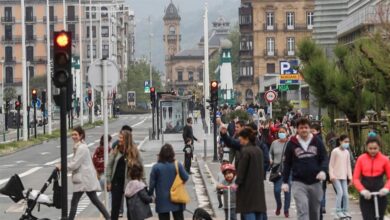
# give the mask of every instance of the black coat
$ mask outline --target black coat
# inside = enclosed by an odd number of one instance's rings
[[[240,158],[237,171],[236,184],[238,185],[237,194],[237,213],[261,212],[264,213],[266,212],[266,206],[264,186],[264,171],[263,154],[260,148],[252,145],[248,145],[241,148]]]
[[[183,138],[185,145],[186,143],[186,139],[189,138],[192,140],[191,144],[193,144],[194,140],[197,141],[197,139],[193,134],[193,130],[192,126],[188,125],[186,125],[183,129]]]
[[[143,220],[152,217],[152,212],[151,208],[149,204],[153,201],[152,197],[148,195],[146,188],[129,198],[127,198],[127,209],[131,218],[130,220]]]

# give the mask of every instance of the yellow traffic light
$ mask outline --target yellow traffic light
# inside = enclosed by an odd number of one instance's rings
[[[63,33],[58,34],[55,40],[56,44],[60,47],[67,47],[69,43],[70,42],[69,37],[65,32],[61,32]]]

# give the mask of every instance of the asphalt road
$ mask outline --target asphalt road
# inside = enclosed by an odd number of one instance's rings
[[[34,146],[16,153],[0,157],[0,187],[4,186],[8,178],[15,174],[19,174],[26,189],[27,188],[40,189],[54,168],[55,164],[59,163],[60,151],[60,144],[59,139],[55,139],[43,144]],[[109,128],[109,133],[113,136],[113,140],[117,139],[118,132],[122,126],[126,124],[130,125],[134,128],[133,135],[135,140],[138,144],[144,141],[148,134],[148,128],[151,127],[151,115],[122,115],[119,119],[110,123]],[[14,203],[6,196],[0,195],[0,219],[5,220],[12,220],[20,218],[21,213],[5,213],[8,207]],[[103,127],[101,126],[86,131],[86,141],[92,153],[98,144],[100,138],[103,133]],[[90,205],[89,200],[82,199],[79,206],[79,217],[94,217],[98,216],[96,208]],[[52,219],[59,219],[61,211],[54,208],[48,208],[41,205],[41,212],[37,213],[35,208],[35,213],[37,217],[44,217]],[[72,184],[68,180],[68,199],[70,203],[72,188]],[[68,137],[68,157],[72,152],[72,141]],[[156,157],[151,155],[145,164],[155,161]],[[51,185],[46,192],[49,195],[53,194]]]

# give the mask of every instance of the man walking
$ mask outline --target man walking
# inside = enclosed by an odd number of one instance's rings
[[[199,140],[194,136],[193,132],[192,123],[193,125],[192,118],[191,117],[187,118],[187,123],[185,127],[183,129],[183,135],[184,145],[186,145],[186,141],[187,139],[191,139],[191,145],[193,145],[195,139],[196,142],[197,141]]]
[[[326,150],[323,143],[320,138],[314,135],[310,131],[310,121],[305,118],[301,118],[296,121],[297,131],[297,135],[292,137],[288,143],[285,150],[284,161],[283,180],[282,191],[289,192],[289,187],[288,183],[291,171],[292,173],[292,191],[296,203],[298,220],[318,220],[320,217],[320,209],[323,192],[321,182],[326,180],[326,173],[328,165],[328,159]]]

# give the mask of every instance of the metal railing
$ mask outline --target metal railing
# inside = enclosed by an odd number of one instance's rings
[[[276,50],[272,50],[264,49],[264,56],[267,57],[274,57],[278,56],[278,50],[274,49]]]
[[[65,17],[67,22],[78,22],[79,18],[78,20],[78,16],[67,16]]]
[[[243,49],[239,51],[239,55],[242,56],[253,56],[253,50],[247,49]]]
[[[263,23],[263,31],[277,31],[278,29],[278,25],[276,23],[272,25],[267,25],[267,23]]]
[[[28,23],[35,23],[36,21],[36,16],[28,16],[26,17],[25,18],[25,22]]]
[[[15,17],[11,17],[5,16],[7,17],[1,17],[1,22],[4,23],[15,23]]]
[[[4,60],[4,63],[7,65],[11,65],[16,63],[16,57],[8,57],[6,56]]]
[[[296,55],[295,50],[289,50],[285,49],[284,51],[284,55],[287,56],[295,56]]]
[[[29,61],[33,64],[46,64],[47,62],[47,57],[45,56],[35,56],[32,61]]]
[[[1,39],[2,43],[21,43],[22,41],[22,37],[20,36],[12,36],[11,38],[3,36],[2,37]]]
[[[53,23],[58,21],[58,17],[56,16],[52,16],[54,17],[49,17],[51,24],[53,21]],[[44,23],[45,22],[46,22],[47,17],[45,15],[43,18]]]
[[[37,38],[36,35],[26,35],[26,43],[30,43],[35,42]]]

